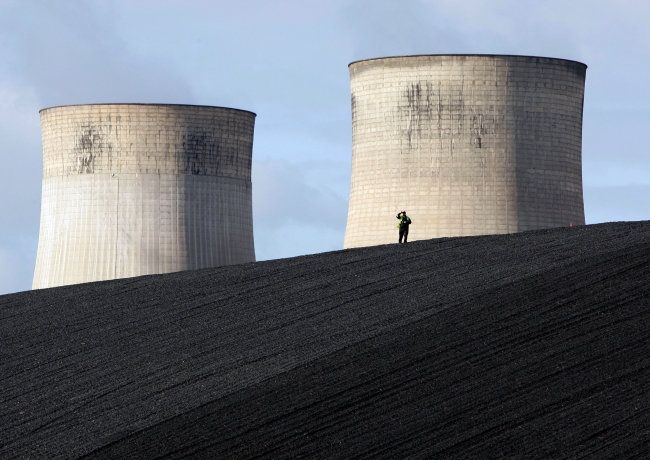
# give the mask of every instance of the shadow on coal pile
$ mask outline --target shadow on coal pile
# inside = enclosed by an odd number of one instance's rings
[[[0,297],[0,458],[134,458],[367,457],[464,457],[473,458],[648,457],[650,441],[650,221],[555,229],[510,235],[442,239],[349,250],[281,260],[32,291]]]

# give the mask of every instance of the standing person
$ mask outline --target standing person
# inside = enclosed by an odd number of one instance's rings
[[[402,213],[398,213],[396,217],[401,221],[398,225],[399,231],[399,243],[402,243],[402,238],[406,244],[407,241],[409,226],[412,222],[410,218],[407,216],[405,211],[400,212]]]

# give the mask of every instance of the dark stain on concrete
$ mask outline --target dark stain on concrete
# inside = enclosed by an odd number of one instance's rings
[[[95,158],[101,155],[103,147],[102,142],[102,137],[98,129],[91,122],[81,123],[77,131],[78,133],[75,140],[74,149],[75,164],[74,166],[76,173],[94,173],[94,162]]]
[[[466,89],[463,82],[451,88],[442,86],[441,82],[423,81],[408,83],[406,89],[402,91],[398,108],[400,115],[401,130],[407,147],[402,153],[408,153],[421,147],[421,139],[427,139],[432,135],[440,141],[449,140],[449,154],[453,157],[453,147],[455,142],[468,143],[474,147],[480,149],[486,146],[487,137],[495,132],[496,120],[492,112],[493,106],[474,105],[471,100],[467,100],[465,95]],[[471,117],[464,114],[472,112]]]
[[[402,132],[407,141],[408,149],[405,153],[418,147],[420,138],[422,137],[422,131],[430,129],[433,116],[440,104],[439,91],[436,91],[430,81],[417,81],[419,82],[409,83],[402,95],[405,104],[400,104],[398,109],[403,115],[403,123]]]
[[[180,170],[193,175],[207,175],[216,166],[217,172],[221,163],[224,162],[232,164],[236,161],[235,155],[230,155],[224,158],[224,155],[217,140],[214,139],[213,133],[202,131],[193,131],[188,133],[183,136],[182,147],[184,154],[181,161],[186,162]]]

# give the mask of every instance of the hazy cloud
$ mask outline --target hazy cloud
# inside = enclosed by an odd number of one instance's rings
[[[115,31],[116,12],[107,2],[65,1],[47,2],[27,0],[2,6],[0,17],[0,33],[1,55],[6,61],[3,70],[20,84],[28,86],[34,90],[40,104],[44,106],[105,102],[174,102],[189,103],[194,102],[194,96],[185,81],[163,60],[133,54]]]
[[[594,186],[602,185],[617,186],[632,184],[650,184],[650,149],[645,134],[650,126],[650,109],[620,108],[613,108],[587,107],[585,111],[583,138],[583,172],[585,185]]]
[[[4,247],[0,247],[0,293],[4,293],[28,290],[31,288],[31,283],[27,285],[24,281],[25,275],[32,275],[33,273],[29,274],[23,272],[30,269],[28,267],[22,267],[22,261],[23,255],[18,251],[12,251]]]
[[[341,249],[347,216],[347,196],[341,196],[332,188],[313,179],[309,180],[316,170],[328,170],[335,187],[340,179],[340,164],[325,162],[294,164],[278,159],[267,159],[253,164],[253,207],[256,253],[258,261]]]
[[[306,165],[292,164],[284,160],[276,159],[267,159],[260,162],[254,162],[252,178],[254,190],[254,212],[255,224],[263,227],[276,228],[298,224],[325,228],[340,229],[345,227],[347,215],[347,197],[342,197],[329,188],[324,186],[317,188],[306,181]]]
[[[340,13],[341,20],[354,44],[354,60],[397,55],[459,53],[467,52],[468,44],[463,35],[449,27],[445,18],[437,13],[436,8],[421,1],[413,0],[358,0],[346,2]]]
[[[0,247],[0,293],[12,292],[30,289],[35,261],[39,224],[42,167],[38,107],[35,94],[30,88],[17,86],[0,75],[0,156],[2,163],[0,170]]]
[[[623,186],[584,186],[585,212],[587,224],[617,221],[627,221],[650,220],[650,185],[631,184]]]

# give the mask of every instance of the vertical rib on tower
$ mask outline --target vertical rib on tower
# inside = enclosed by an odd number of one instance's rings
[[[396,213],[405,209],[413,221],[408,240],[453,236],[508,233],[537,229],[584,224],[581,155],[582,119],[586,64],[561,59],[517,56],[481,55],[427,55],[372,59],[350,63],[353,139],[351,192],[344,248],[397,242]]]
[[[78,283],[194,269],[254,261],[252,210],[251,164],[255,113],[240,110],[203,106],[143,104],[96,104],[48,108],[41,111],[44,169],[40,233],[33,289]]]

